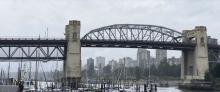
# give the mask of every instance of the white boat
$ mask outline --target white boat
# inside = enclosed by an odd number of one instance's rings
[[[36,90],[35,89],[34,82],[32,81],[24,81],[24,85],[23,83],[24,88],[24,92],[28,92],[26,91],[30,92],[31,90],[31,92]]]

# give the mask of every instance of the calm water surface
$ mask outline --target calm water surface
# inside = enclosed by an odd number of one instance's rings
[[[220,92],[220,91],[193,91],[185,90],[181,90],[176,87],[162,88],[159,87],[157,92]]]
[[[176,87],[165,87],[167,88],[163,87],[165,88],[161,87],[158,87],[158,91],[156,92],[220,92],[220,91],[193,91],[185,90],[181,90]],[[108,92],[120,92],[116,90],[112,91],[105,91]],[[133,90],[134,91],[126,91],[129,92],[137,92]],[[143,92],[143,90],[142,88],[140,92]]]

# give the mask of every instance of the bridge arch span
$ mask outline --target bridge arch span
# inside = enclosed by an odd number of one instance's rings
[[[113,24],[115,25],[111,25],[99,28],[92,30],[85,35],[81,40],[82,41],[132,41],[157,42],[163,42],[174,43],[178,43],[182,42],[182,33],[172,29],[160,26],[152,25],[133,24]]]

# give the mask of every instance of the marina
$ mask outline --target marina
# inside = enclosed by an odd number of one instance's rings
[[[126,0],[35,0],[0,0],[0,72],[0,92],[220,92],[220,30],[220,17],[220,0]]]

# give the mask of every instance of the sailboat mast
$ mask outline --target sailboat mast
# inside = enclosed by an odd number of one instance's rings
[[[9,80],[10,74],[10,61],[9,59],[8,71],[8,76],[7,76]]]
[[[36,60],[35,73],[35,89],[37,90],[38,89],[38,85],[37,81],[38,77],[38,58]],[[38,49],[36,51],[36,57],[38,57]]]
[[[124,85],[125,87],[126,82],[126,73],[125,68],[126,64],[125,66],[126,62],[125,57],[124,58],[124,65],[123,70],[124,74],[123,72],[124,76]],[[123,87],[123,88],[124,88],[124,87]]]
[[[55,71],[56,75],[56,82],[55,80],[57,86],[57,82],[59,82],[59,76],[58,63],[58,53],[57,51],[56,60],[56,73]]]
[[[21,72],[20,65],[19,63],[18,70],[17,77],[17,81],[20,81],[21,79]]]
[[[32,76],[31,72],[32,73],[31,67],[32,65],[30,61],[29,63],[29,82],[31,79],[31,74]]]
[[[2,75],[3,72],[1,67],[1,72],[0,79],[2,82],[3,76],[2,78],[3,73]]]
[[[150,67],[151,67],[150,60],[148,60],[148,67],[149,67],[148,71],[149,70],[148,74],[149,73],[148,75],[149,81],[151,80],[151,75],[150,74],[151,72],[150,72]],[[150,83],[150,82],[149,82]]]

